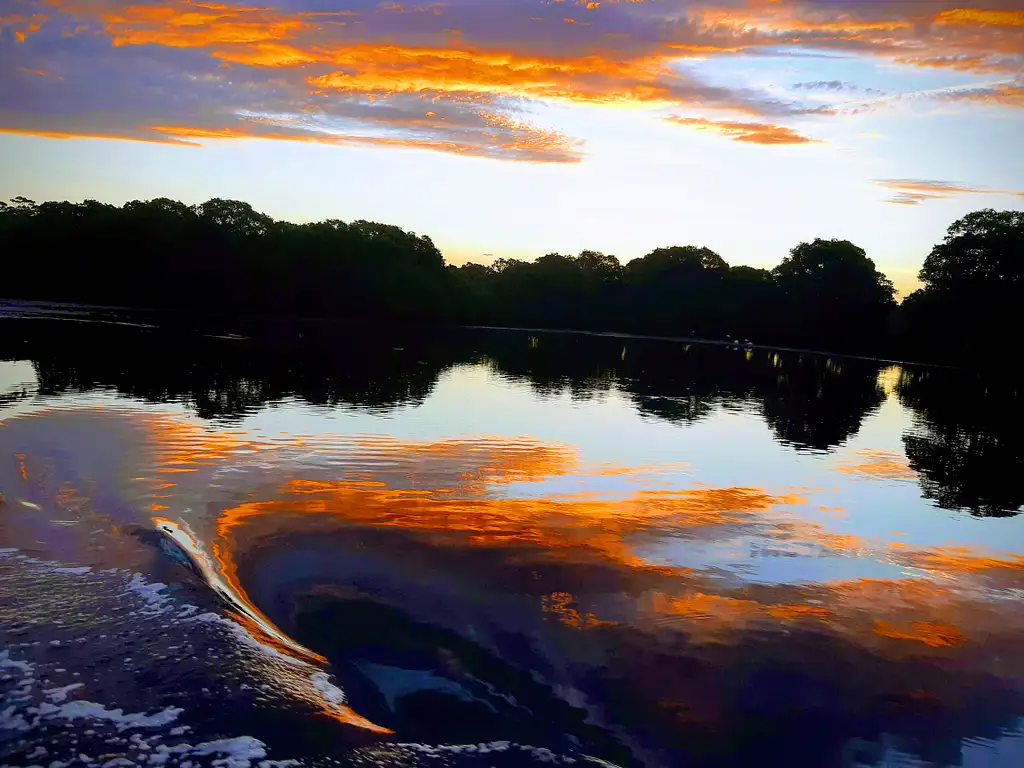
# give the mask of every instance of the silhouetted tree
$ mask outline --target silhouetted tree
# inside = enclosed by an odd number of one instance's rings
[[[802,348],[886,356],[898,349],[907,357],[951,360],[989,358],[1015,323],[1013,311],[1024,296],[1024,212],[976,211],[952,225],[944,242],[935,247],[920,273],[925,286],[897,308],[892,285],[860,247],[847,241],[818,239],[798,244],[774,270],[731,265],[707,247],[677,246],[658,248],[623,265],[615,256],[587,249],[575,256],[551,252],[533,261],[500,258],[491,265],[448,266],[430,239],[386,224],[331,219],[302,225],[276,221],[243,202],[216,198],[194,206],[163,198],[111,206],[94,201],[36,203],[20,196],[0,205],[0,238],[5,250],[2,297],[159,309],[317,317],[383,323],[453,323],[622,332],[690,338],[728,339]]]
[[[935,246],[924,262],[918,278],[926,285],[906,298],[902,309],[901,328],[904,335],[904,348],[911,354],[934,359],[959,360],[998,359],[999,348],[1014,337],[1019,324],[1018,311],[1024,296],[1024,212],[986,209],[969,214],[951,225],[943,242]]]
[[[624,277],[624,310],[627,320],[635,330],[657,329],[658,333],[670,335],[721,337],[723,330],[718,306],[722,284],[729,267],[723,258],[708,248],[686,246],[655,249],[645,256],[626,263]]]
[[[819,348],[866,349],[881,335],[890,314],[896,306],[894,286],[875,266],[864,250],[845,240],[825,240],[820,238],[808,243],[800,243],[772,272],[784,297],[781,332],[791,343]]]
[[[170,309],[267,313],[382,321],[445,320],[452,289],[441,254],[430,240],[392,226],[362,221],[347,223],[335,220],[302,225],[277,222],[241,201],[214,199],[192,207],[168,199],[129,202],[120,208],[95,202],[36,204],[21,197],[0,208],[0,237],[5,249],[3,293],[4,297]]]

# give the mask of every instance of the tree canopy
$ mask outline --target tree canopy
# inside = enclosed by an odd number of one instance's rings
[[[1024,299],[1024,212],[986,209],[971,213],[951,224],[943,241],[935,246],[925,259],[918,277],[925,285],[904,300],[902,322],[908,348],[918,350],[924,358],[948,361],[998,359],[1019,322],[1018,309]]]
[[[120,207],[92,201],[39,203],[19,197],[0,205],[0,238],[5,256],[2,297],[178,310],[252,313],[392,322],[459,323],[624,332],[694,338],[753,340],[760,343],[843,352],[953,361],[989,354],[1013,322],[1012,309],[1024,296],[1024,212],[982,210],[961,218],[926,258],[920,274],[924,287],[897,306],[894,287],[862,249],[849,241],[820,238],[797,244],[773,270],[731,264],[707,246],[664,246],[623,264],[616,256],[589,249],[574,256],[552,252],[533,261],[502,258],[490,264],[448,265],[430,239],[384,223],[332,220],[301,224],[277,221],[242,201],[214,199],[192,206],[165,198],[129,202]]]

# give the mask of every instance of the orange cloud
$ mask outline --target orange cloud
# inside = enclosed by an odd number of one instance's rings
[[[501,156],[499,152],[517,155],[518,159],[541,163],[572,163],[581,161],[580,149],[582,142],[570,138],[559,132],[538,128],[523,122],[510,120],[500,115],[483,115],[484,130],[478,132],[476,142],[431,140],[425,138],[332,134],[294,129],[275,129],[274,124],[256,120],[239,119],[230,127],[168,126],[164,125],[142,126],[132,135],[116,129],[106,133],[90,131],[61,131],[0,127],[0,132],[63,139],[91,139],[126,140],[190,146],[198,146],[201,141],[253,139],[298,141],[322,144],[428,150],[468,156],[487,157]],[[497,129],[488,131],[487,126]]]
[[[948,198],[966,194],[990,194],[1024,196],[1024,193],[980,187],[974,187],[957,183],[931,180],[899,179],[881,179],[874,182],[879,185],[897,193],[886,202],[905,205],[918,205],[925,200]]]
[[[938,100],[954,102],[970,103],[1000,107],[1024,108],[1024,82],[1020,81],[1001,83],[994,86],[979,88],[950,90],[937,96]]]
[[[33,75],[45,78],[51,78],[57,80],[63,80],[63,76],[56,75],[40,69],[19,68],[16,70],[25,74]]]
[[[848,6],[825,7],[819,4],[799,3],[756,3],[743,8],[713,6],[692,8],[688,14],[707,28],[728,29],[758,38],[756,45],[786,38],[787,43],[800,47],[849,49],[911,66],[946,67],[968,71],[1019,71],[1024,55],[1024,39],[1013,29],[1022,25],[1022,12],[1013,10],[953,9],[930,15],[902,15],[886,4],[863,5],[854,16]]]
[[[658,80],[667,74],[663,63],[657,58],[619,61],[598,55],[569,58],[526,56],[514,53],[451,48],[410,48],[391,45],[378,46],[359,45],[321,51],[321,61],[341,66],[344,70],[310,78],[310,85],[336,91],[398,93],[481,93],[548,100],[610,104],[645,103],[651,105],[668,105],[678,101],[668,83]]]
[[[973,8],[963,8],[943,11],[934,16],[934,22],[942,24],[971,24],[1016,27],[1024,27],[1024,10],[988,10]]]
[[[74,139],[93,139],[116,140],[138,141],[146,143],[155,143],[172,144],[188,146],[195,146],[194,142],[178,140],[156,136],[148,137],[132,136],[114,132],[106,133],[83,131],[82,132],[19,128],[0,126],[0,133],[33,136],[44,138],[67,140]]]
[[[244,44],[291,39],[299,30],[312,28],[301,16],[282,15],[268,9],[213,4],[201,5],[186,4],[179,7],[168,5],[134,5],[99,14],[105,31],[111,37],[113,46],[155,44],[170,47],[202,47],[220,44]]]
[[[801,5],[786,5],[778,4],[755,6],[754,10],[747,12],[742,9],[709,7],[705,8],[696,7],[687,14],[709,26],[729,27],[744,30],[755,29],[762,32],[815,32],[852,34],[866,32],[892,31],[912,28],[912,21],[908,19],[856,19],[841,15],[835,19],[828,19],[826,13],[815,12]]]
[[[711,131],[728,137],[735,141],[765,145],[799,144],[818,143],[817,141],[804,136],[791,128],[764,123],[715,121],[699,118],[686,118],[673,115],[666,119],[671,122],[704,131]]]
[[[762,116],[798,112],[798,107],[748,90],[709,86],[673,66],[679,60],[730,54],[783,43],[798,48],[837,48],[915,66],[984,71],[1017,71],[1024,59],[1020,12],[958,9],[913,16],[887,6],[832,7],[803,3],[748,3],[743,6],[688,5],[684,10],[685,20],[654,35],[608,31],[618,12],[592,0],[573,0],[594,22],[556,14],[541,20],[572,22],[571,29],[558,23],[567,44],[539,54],[533,40],[476,32],[471,43],[452,38],[459,9],[446,8],[444,23],[432,21],[442,6],[432,3],[409,6],[387,1],[364,17],[354,12],[293,12],[266,7],[180,0],[122,6],[110,0],[47,0],[62,16],[99,21],[115,47],[154,45],[198,50],[230,71],[231,66],[285,71],[284,76],[251,74],[228,86],[245,90],[256,80],[287,92],[280,114],[331,118],[337,103],[361,101],[350,109],[363,130],[320,130],[295,128],[258,131],[262,138],[390,147],[406,146],[458,154],[539,162],[577,162],[582,144],[554,131],[529,126],[512,117],[512,102],[523,100],[584,104],[601,107],[700,108]],[[200,138],[251,138],[257,131],[233,116],[244,104],[230,110],[207,109],[208,119],[171,114],[146,120],[152,126],[185,125],[167,139],[141,125],[127,127],[124,120],[111,120],[108,132],[59,123],[58,117],[20,117],[6,127],[23,131],[38,124],[40,135],[91,135],[174,142]],[[669,119],[696,129],[714,131],[740,142],[764,145],[806,144],[814,141],[794,129],[769,123],[677,117]],[[409,108],[389,109],[397,100],[419,97],[449,99],[458,106],[462,122],[440,117],[431,124],[413,123]],[[1020,88],[1010,87],[962,97],[964,102],[1004,107],[1021,105]],[[20,40],[47,20],[41,16],[3,18]],[[388,32],[392,14],[418,12],[418,27],[402,33]],[[256,95],[250,112],[269,111]],[[377,120],[362,107],[381,104]],[[920,199],[904,197],[893,202],[916,205]],[[655,19],[637,16],[636,24],[655,23]],[[340,114],[336,123],[345,125],[348,114]],[[421,135],[406,135],[411,126]]]
[[[29,35],[39,31],[45,22],[49,19],[48,15],[36,13],[29,16],[18,14],[13,14],[5,16],[0,16],[0,29],[6,28],[11,29],[14,38],[16,42],[24,42]]]

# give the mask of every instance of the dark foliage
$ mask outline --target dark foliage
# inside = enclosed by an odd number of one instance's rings
[[[443,257],[430,240],[391,226],[359,221],[349,223],[333,220],[304,225],[276,222],[242,202],[216,199],[192,207],[167,199],[129,202],[120,208],[95,202],[34,204],[21,198],[0,210],[0,236],[5,254],[3,295],[7,298],[32,299],[152,308],[264,313],[356,319],[428,320],[440,317],[447,303]]]
[[[1020,328],[1019,309],[1024,298],[1024,212],[986,209],[969,214],[951,225],[943,242],[935,246],[925,260],[919,276],[925,287],[907,297],[901,308],[901,330],[906,348],[914,350],[918,357],[935,361],[954,362],[1003,359],[1005,345]]]
[[[503,258],[490,265],[447,266],[431,240],[382,223],[329,221],[299,225],[276,221],[239,201],[214,199],[193,207],[167,199],[129,202],[120,208],[95,202],[38,204],[19,197],[0,207],[0,237],[5,253],[2,297],[157,309],[298,316],[395,323],[429,322],[624,332],[690,338],[753,340],[761,344],[932,360],[961,360],[990,352],[1014,319],[1010,312],[1024,290],[1024,213],[978,211],[953,224],[944,242],[936,246],[920,271],[925,287],[897,306],[892,285],[861,248],[847,241],[818,239],[798,244],[773,271],[732,265],[708,248],[689,246],[661,248],[623,265],[616,257],[589,250],[574,256],[551,253],[531,262]]]

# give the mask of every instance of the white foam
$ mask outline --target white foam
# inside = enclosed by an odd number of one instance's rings
[[[316,672],[311,675],[311,682],[313,686],[323,697],[326,702],[331,705],[343,705],[346,701],[346,695],[341,689],[331,683],[328,675],[324,672]]]
[[[312,667],[307,662],[284,653],[275,648],[260,642],[236,622],[211,612],[207,612],[185,619],[185,621],[196,621],[206,623],[218,623],[228,630],[239,642],[261,653],[293,666],[306,667]]]
[[[0,711],[0,732],[8,731],[9,732],[21,730],[28,730],[30,725],[24,717],[19,713],[15,713],[15,706],[13,705]]]
[[[174,721],[183,710],[176,707],[168,707],[150,715],[142,713],[126,713],[121,709],[109,709],[98,703],[80,700],[76,700],[58,706],[44,702],[39,706],[39,712],[43,717],[73,720],[80,718],[85,718],[109,721],[120,731],[132,728],[150,728],[164,726]]]
[[[398,743],[395,747],[407,749],[431,757],[439,757],[446,754],[455,754],[478,755],[514,750],[530,754],[536,761],[560,764],[574,764],[578,761],[571,757],[558,755],[547,748],[518,744],[507,741],[495,741],[486,743],[454,745],[429,745],[417,743]],[[615,768],[612,763],[601,763]]]
[[[159,582],[149,582],[138,573],[134,573],[127,587],[127,591],[139,595],[146,603],[150,610],[142,612],[149,614],[161,614],[171,605],[171,598],[163,593],[168,586]]]
[[[250,768],[252,760],[267,757],[264,743],[250,736],[241,736],[233,738],[201,743],[192,748],[191,753],[196,756],[204,756],[214,754],[224,754],[228,757],[212,761],[214,765],[222,765],[228,768]]]
[[[52,569],[54,573],[77,575],[83,575],[92,571],[91,567],[85,566],[79,567],[57,567]]]
[[[59,703],[65,701],[69,692],[78,688],[83,687],[83,683],[73,683],[66,686],[44,690],[43,695],[47,697],[52,703]]]
[[[29,662],[10,659],[8,650],[0,651],[0,669],[19,669],[27,676],[33,675],[34,665]]]

